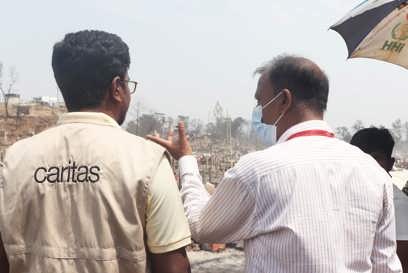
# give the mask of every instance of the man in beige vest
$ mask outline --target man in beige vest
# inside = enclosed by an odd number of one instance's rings
[[[37,135],[18,142],[8,149],[5,160],[0,169],[0,230],[4,248],[0,251],[1,261],[0,272],[24,273],[29,272],[140,273],[144,272],[183,273],[190,271],[185,249],[190,242],[190,232],[183,209],[175,178],[163,148],[153,143],[128,133],[119,126],[125,119],[131,95],[135,91],[137,83],[129,79],[128,72],[130,61],[128,46],[116,35],[98,31],[83,31],[66,35],[64,40],[54,46],[52,61],[55,78],[64,98],[69,113],[63,115],[56,126]]]

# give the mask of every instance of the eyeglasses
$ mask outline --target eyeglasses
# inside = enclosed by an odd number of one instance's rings
[[[130,94],[134,94],[136,90],[136,88],[138,84],[138,82],[129,80],[121,80],[122,82],[126,82],[128,86]]]

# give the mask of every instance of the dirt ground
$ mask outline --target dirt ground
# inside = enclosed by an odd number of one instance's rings
[[[192,251],[187,253],[189,257],[192,269],[192,273],[244,273],[244,255],[243,251],[232,249],[228,249],[219,253],[215,253],[204,251]]]

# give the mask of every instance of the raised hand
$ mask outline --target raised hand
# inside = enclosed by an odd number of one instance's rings
[[[192,149],[189,142],[185,132],[185,127],[183,122],[178,122],[178,132],[179,138],[173,138],[174,132],[171,130],[169,130],[167,140],[162,138],[157,135],[154,136],[149,134],[146,138],[162,146],[167,149],[170,154],[177,160],[186,155],[192,155]]]

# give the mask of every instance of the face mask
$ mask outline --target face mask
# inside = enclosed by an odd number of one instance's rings
[[[271,125],[263,123],[262,118],[262,110],[264,109],[276,100],[282,93],[279,93],[278,95],[273,98],[267,103],[263,106],[259,105],[254,108],[252,116],[252,129],[256,134],[263,144],[269,147],[277,143],[277,125],[282,118],[284,114],[283,113],[281,114],[273,125]]]
[[[272,125],[269,125],[262,123],[262,106],[259,105],[254,108],[252,116],[252,129],[253,131],[262,143],[263,144],[269,147],[270,146],[274,145],[276,141],[276,126]]]

